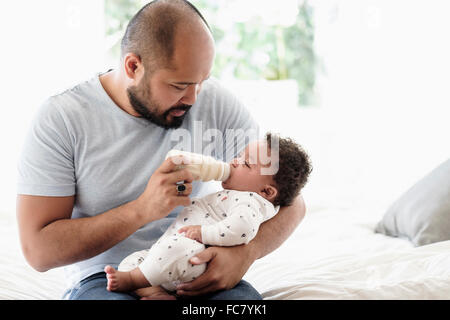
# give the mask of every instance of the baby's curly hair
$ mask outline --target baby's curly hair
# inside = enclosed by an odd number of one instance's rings
[[[312,165],[309,156],[302,147],[289,138],[281,138],[279,135],[267,132],[265,136],[269,150],[272,148],[272,135],[279,140],[279,165],[278,172],[273,176],[278,192],[278,194],[274,201],[273,205],[287,206],[291,205],[293,201],[299,194],[302,188],[306,185],[309,176],[312,171]]]

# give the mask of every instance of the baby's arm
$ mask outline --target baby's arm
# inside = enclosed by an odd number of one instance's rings
[[[184,232],[186,237],[197,241],[201,243],[203,243],[202,237],[201,234],[201,226],[199,225],[190,225],[181,228],[177,231],[180,233],[182,233]]]
[[[239,245],[250,242],[256,235],[260,224],[264,221],[259,211],[259,207],[254,204],[243,203],[232,208],[227,214],[228,216],[224,219],[214,224],[201,226],[201,238],[203,243],[208,245],[229,246]]]

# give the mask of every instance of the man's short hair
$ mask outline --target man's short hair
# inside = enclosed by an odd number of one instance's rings
[[[155,0],[150,2],[140,9],[130,21],[127,28],[121,43],[121,55],[122,59],[127,53],[133,53],[140,57],[144,65],[151,68],[164,67],[170,67],[170,63],[174,53],[174,41],[177,28],[180,24],[187,23],[194,23],[196,18],[200,18],[207,27],[211,31],[210,27],[205,19],[196,7],[187,0]]]

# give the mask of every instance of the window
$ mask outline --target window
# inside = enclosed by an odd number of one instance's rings
[[[315,78],[315,71],[316,59],[314,51],[314,42],[313,7],[306,1],[293,0],[283,1],[283,5],[271,0],[192,0],[191,2],[201,11],[212,28],[217,48],[213,75],[220,79],[261,80],[277,80],[294,79],[298,88],[298,105],[313,105]],[[105,0],[106,19],[106,31],[110,49],[109,53],[112,59],[118,59],[120,52],[120,42],[129,20],[148,1],[120,0]]]

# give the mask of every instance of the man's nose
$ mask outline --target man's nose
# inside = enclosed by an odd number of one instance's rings
[[[197,85],[190,85],[185,93],[185,94],[181,100],[182,103],[188,105],[192,105],[196,102],[197,96],[199,92],[199,86]]]

